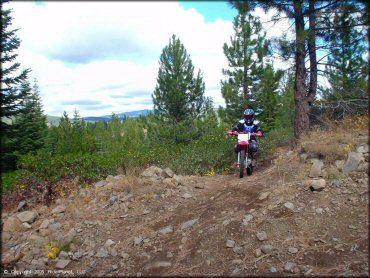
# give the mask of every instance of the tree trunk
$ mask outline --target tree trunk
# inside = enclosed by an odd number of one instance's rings
[[[316,23],[315,4],[315,0],[309,0],[309,31],[308,46],[310,65],[310,80],[308,98],[307,100],[309,105],[309,109],[311,109],[311,105],[314,100],[316,95],[317,85],[317,69],[316,46],[316,35],[315,31]]]
[[[295,65],[296,69],[295,78],[295,126],[294,133],[296,138],[298,138],[304,133],[308,131],[309,127],[309,107],[306,96],[307,88],[305,80],[306,76],[305,61],[305,46],[306,36],[304,28],[304,17],[302,11],[302,2],[298,0],[294,1],[295,20],[296,36],[296,46]]]

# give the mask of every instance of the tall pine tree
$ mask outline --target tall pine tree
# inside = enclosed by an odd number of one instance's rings
[[[351,11],[355,7],[349,6],[341,6],[339,11],[335,15],[333,21],[334,26],[342,30],[339,32],[331,32],[330,38],[330,42],[331,47],[326,68],[326,72],[331,88],[324,90],[323,95],[325,99],[333,101],[342,100],[364,99],[368,97],[368,80],[367,80],[369,68],[367,63],[364,57],[368,50],[364,40],[364,33],[360,30],[355,28],[357,21]]]
[[[271,64],[267,64],[264,70],[262,75],[260,77],[260,81],[256,87],[255,95],[256,101],[254,107],[259,120],[262,122],[263,127],[265,131],[269,131],[275,127],[275,122],[278,115],[278,104],[280,96],[279,95],[279,83],[284,73],[281,70],[275,71]]]
[[[17,116],[17,117],[14,123],[14,127],[16,130],[17,137],[15,139],[16,153],[20,155],[28,153],[35,153],[39,149],[45,146],[45,142],[47,134],[47,122],[46,117],[43,113],[42,105],[39,93],[39,89],[36,79],[32,88],[31,89],[28,81],[23,82],[23,89],[30,91],[29,97],[25,100],[21,114]]]
[[[263,33],[261,24],[259,20],[251,15],[249,3],[245,1],[230,1],[232,7],[237,9],[238,13],[233,22],[234,33],[234,37],[232,37],[229,45],[225,43],[223,49],[225,55],[228,61],[228,69],[223,69],[222,72],[228,79],[221,82],[221,91],[226,104],[225,113],[231,119],[236,119],[241,117],[244,110],[255,101],[255,95],[252,94],[256,89],[262,71],[264,67],[264,58],[267,54],[268,50],[268,42],[265,38],[265,33]]]
[[[22,103],[28,92],[28,91],[20,89],[22,82],[26,81],[30,69],[27,69],[20,71],[20,63],[15,61],[18,55],[15,51],[20,47],[20,40],[16,35],[17,29],[11,29],[12,19],[11,10],[3,8],[5,1],[1,0],[1,59],[0,57],[1,66],[0,70],[1,76],[0,100],[1,104],[0,115],[1,153],[2,155],[1,164],[1,171],[6,171],[14,169],[14,159],[12,159],[14,150],[14,143],[13,138],[16,137],[13,126],[8,122],[13,120],[15,116],[19,114],[22,106]]]
[[[185,48],[180,39],[173,35],[168,44],[163,50],[159,60],[160,67],[158,72],[157,83],[156,87],[152,96],[153,100],[155,114],[167,122],[178,123],[190,118],[197,118],[204,114],[204,94],[205,86],[200,69],[195,77],[194,74],[194,67],[190,58]]]

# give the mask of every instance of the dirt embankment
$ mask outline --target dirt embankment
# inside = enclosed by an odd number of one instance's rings
[[[294,150],[280,149],[275,158],[257,166],[252,176],[240,179],[235,170],[235,175],[203,177],[183,177],[175,175],[168,169],[149,168],[139,177],[111,176],[90,188],[75,190],[68,198],[60,198],[50,207],[38,205],[20,207],[18,211],[3,212],[2,255],[3,273],[17,270],[17,274],[25,273],[50,275],[127,276],[192,276],[215,275],[219,276],[284,275],[310,276],[325,275],[369,275],[368,252],[368,211],[369,199],[368,176],[368,134],[361,134],[351,154],[343,160],[336,160],[329,163],[299,148]]]

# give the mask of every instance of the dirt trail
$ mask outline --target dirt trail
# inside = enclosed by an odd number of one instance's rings
[[[123,177],[104,186],[76,191],[68,199],[60,199],[50,208],[39,206],[31,208],[39,213],[31,228],[22,233],[12,232],[6,239],[2,235],[3,248],[2,253],[8,260],[7,269],[39,271],[49,275],[57,273],[66,275],[111,276],[192,276],[215,275],[219,276],[312,275],[369,275],[368,255],[368,215],[369,195],[367,170],[355,172],[348,176],[343,176],[335,182],[327,180],[325,188],[321,191],[311,191],[306,181],[312,163],[302,162],[298,154],[284,149],[272,160],[266,160],[264,165],[258,165],[252,176],[240,179],[237,174],[207,177],[182,177],[179,185],[172,185],[161,180],[145,186],[136,178]],[[47,259],[45,243],[62,239],[72,234],[63,257],[61,253],[58,259]],[[45,219],[53,219],[48,228],[39,229]],[[66,207],[62,213],[51,213],[57,205]],[[58,260],[68,260],[67,265],[57,270]],[[16,216],[16,211],[3,214],[3,220]],[[21,252],[21,258],[13,259]],[[37,240],[43,240],[41,244]]]

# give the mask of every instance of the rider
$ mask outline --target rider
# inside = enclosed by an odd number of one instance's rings
[[[234,126],[232,130],[235,131],[242,132],[246,132],[257,133],[261,138],[264,134],[262,129],[259,124],[259,121],[255,119],[255,114],[253,109],[249,108],[244,111],[244,121],[243,119],[237,122],[235,126]],[[255,136],[251,136],[252,144],[252,163],[251,161],[253,168],[256,164],[256,160],[258,153],[258,144],[257,144]],[[234,149],[237,154],[240,150],[238,148],[238,144],[236,144],[234,148]]]

